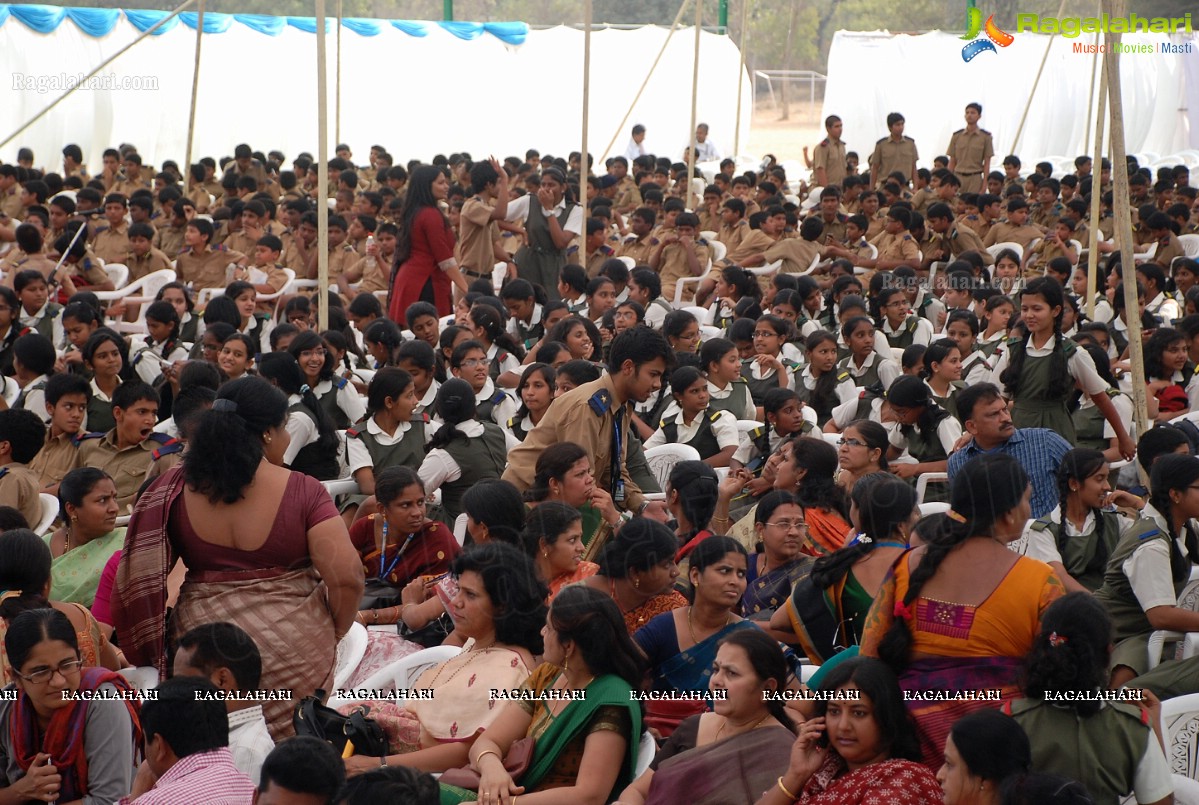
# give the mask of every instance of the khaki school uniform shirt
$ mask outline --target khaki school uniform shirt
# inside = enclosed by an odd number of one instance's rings
[[[50,429],[48,428],[43,446],[29,465],[30,470],[38,475],[41,487],[47,487],[59,483],[67,473],[79,466],[79,451],[73,440],[74,434],[63,433],[56,437],[50,435]]]
[[[954,172],[960,174],[982,174],[986,161],[994,156],[992,136],[988,131],[978,128],[972,132],[964,128],[955,131],[951,138],[946,154],[954,159]]]
[[[184,249],[184,239],[186,228],[167,225],[157,230],[151,245],[172,258]]]
[[[93,253],[108,263],[122,263],[129,251],[128,225],[123,223],[115,227],[105,225],[97,228],[92,247]]]
[[[163,445],[148,439],[130,447],[118,450],[114,428],[101,437],[83,440],[79,447],[79,465],[102,469],[112,477],[117,489],[117,498],[120,514],[127,514],[138,491],[145,479],[148,471],[155,462],[153,455]],[[160,461],[171,457],[166,455]]]
[[[763,254],[777,242],[767,234],[758,229],[749,229],[748,231],[735,248],[729,247],[725,262],[731,265],[742,265],[742,262],[750,257]]]
[[[0,505],[18,509],[32,527],[41,520],[41,510],[39,494],[41,486],[39,476],[23,464],[14,462],[0,467]]]
[[[710,249],[703,239],[696,239],[694,249],[701,274],[697,275],[690,270],[684,248],[680,243],[671,243],[663,249],[659,266],[659,272],[662,290],[662,297],[668,300],[673,300],[678,280],[688,277],[702,276],[702,272],[706,269],[710,256]],[[689,294],[684,295],[687,300],[694,296],[694,285]]]
[[[820,254],[821,248],[818,243],[799,238],[795,239],[783,239],[773,244],[765,250],[764,257],[768,264],[780,259],[783,261],[779,269],[779,273],[802,273],[807,271],[814,258]],[[769,282],[768,278],[760,276],[759,281],[765,280]]]
[[[846,147],[844,141],[825,138],[816,146],[813,158],[813,170],[824,168],[826,175],[827,185],[840,185],[846,175]]]
[[[626,174],[616,186],[616,194],[612,206],[619,212],[631,211],[642,204],[642,198],[635,181],[632,177]]]
[[[877,180],[880,187],[892,172],[899,171],[911,182],[913,167],[918,158],[917,148],[913,139],[905,135],[898,143],[889,136],[878,140],[868,162],[870,168],[877,171]]]
[[[751,230],[747,221],[743,218],[733,225],[722,225],[718,231],[717,239],[726,246],[727,251],[731,253],[736,249],[744,237],[748,235]]]
[[[495,223],[491,217],[494,207],[478,196],[472,196],[465,201],[461,211],[461,218],[459,238],[457,245],[458,261],[461,270],[485,277],[490,277],[496,262],[493,243],[497,239]]]
[[[172,269],[170,258],[161,250],[152,247],[145,255],[138,257],[132,251],[128,252],[123,261],[129,270],[129,280],[133,281],[156,271],[166,269]]]
[[[1018,242],[1025,250],[1034,239],[1042,237],[1044,233],[1040,228],[1029,223],[1027,223],[1019,228],[1005,221],[994,223],[984,241],[984,246],[988,247],[997,243],[1010,242]]]
[[[223,288],[226,284],[226,268],[231,263],[236,263],[244,259],[245,255],[221,247],[215,250],[210,250],[198,256],[190,249],[180,254],[176,260],[176,270],[181,281],[191,283],[194,290],[200,290],[206,288]]]
[[[616,251],[616,256],[632,258],[637,265],[648,265],[649,259],[660,241],[650,233],[639,239],[636,235],[628,235]]]

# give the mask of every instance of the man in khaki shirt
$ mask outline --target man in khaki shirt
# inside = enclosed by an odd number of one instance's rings
[[[900,171],[909,182],[915,173],[918,156],[917,148],[914,140],[904,135],[905,118],[900,113],[890,113],[887,117],[887,125],[890,132],[889,136],[879,140],[869,158],[868,163],[870,167],[870,187],[879,188],[893,172]]]
[[[612,176],[616,177],[617,182],[613,206],[616,211],[621,214],[626,214],[638,208],[642,203],[642,197],[634,179],[628,175],[628,162],[624,156],[615,156],[612,161],[609,171]]]
[[[209,246],[213,233],[212,223],[204,219],[194,219],[188,223],[185,238],[185,250],[176,257],[176,270],[181,282],[192,283],[193,290],[198,291],[204,288],[224,288],[227,284],[227,268],[231,262],[245,266],[248,262],[247,256],[238,252],[229,251],[219,246],[215,251]]]
[[[965,113],[966,127],[955,131],[951,138],[947,151],[949,158],[949,169],[955,173],[961,181],[961,193],[979,193],[983,188],[983,181],[990,169],[990,162],[994,155],[992,136],[988,131],[979,128],[978,121],[982,112],[981,104],[973,102],[966,106]]]
[[[152,188],[150,179],[144,176],[142,170],[142,158],[135,152],[129,152],[124,159],[124,176],[116,181],[110,189],[110,194],[118,193],[124,195],[126,199],[138,190]]]
[[[104,212],[106,223],[95,228],[91,247],[94,254],[108,263],[120,263],[129,251],[128,227],[125,221],[127,210],[127,198],[119,193],[111,193],[105,199]]]
[[[799,238],[782,238],[770,246],[763,254],[764,264],[769,264],[781,259],[782,263],[778,273],[794,273],[801,274],[807,272],[813,261],[821,252],[820,240],[824,230],[823,223],[819,217],[812,217],[802,221]],[[764,288],[769,286],[770,281],[769,277],[760,277],[759,282]]]
[[[919,269],[919,249],[916,241],[908,230],[911,224],[911,212],[905,208],[898,207],[888,210],[886,230],[870,242],[879,250],[876,258],[865,257],[855,250],[838,247],[828,247],[826,254],[850,259],[855,266],[878,270],[891,270],[904,265]]]
[[[596,484],[610,493],[617,506],[635,513],[640,511],[645,497],[630,477],[626,462],[631,430],[632,403],[645,401],[661,388],[663,375],[673,359],[673,352],[662,333],[646,327],[634,327],[621,333],[613,340],[609,354],[608,372],[598,380],[580,386],[556,398],[541,420],[528,434],[522,444],[511,451],[503,478],[524,491],[532,486],[537,460],[549,445],[570,442],[580,445],[591,458]]]
[[[994,260],[984,247],[982,241],[972,229],[954,224],[950,207],[946,203],[938,202],[930,207],[926,220],[929,227],[938,237],[931,250],[924,253],[924,262],[926,266],[936,261],[951,261],[966,251],[974,251],[980,254],[985,265],[992,265]]]
[[[834,243],[844,244],[847,240],[847,228],[848,216],[840,212],[840,194],[836,187],[827,187],[821,192],[819,208],[808,218],[818,218],[822,224],[822,241],[827,244]]]
[[[750,227],[747,219],[746,204],[742,199],[730,198],[725,201],[721,209],[721,223],[717,238],[726,248],[727,252],[731,253],[735,251],[741,242],[750,233]]]
[[[128,513],[139,489],[154,465],[162,462],[177,463],[183,447],[181,442],[164,434],[154,432],[159,404],[158,394],[148,384],[135,380],[122,383],[112,395],[113,414],[116,426],[106,433],[88,432],[79,441],[79,466],[97,467],[109,474],[116,485],[119,510],[122,515]]]
[[[515,276],[515,265],[498,244],[499,236],[496,222],[506,218],[509,192],[507,172],[493,156],[489,161],[476,163],[470,170],[470,179],[474,195],[466,199],[461,210],[459,239],[457,246],[459,268],[469,281],[481,278],[491,280],[496,262],[509,263],[510,276]]]
[[[32,411],[21,409],[0,410],[0,505],[18,509],[32,527],[42,518],[39,494],[41,485],[39,476],[27,466],[36,456],[45,438],[45,426],[40,416]]]
[[[653,237],[652,233],[656,216],[652,210],[642,206],[636,210],[629,219],[630,234],[624,240],[616,250],[616,257],[631,257],[637,265],[648,265],[651,257],[659,243],[658,239]]]
[[[21,189],[18,183],[18,175],[15,167],[11,165],[0,165],[0,213],[15,221],[20,219],[22,210],[21,195]]]
[[[992,226],[983,242],[985,247],[989,247],[997,243],[1010,242],[1019,243],[1025,251],[1032,241],[1044,235],[1044,230],[1028,222],[1028,204],[1022,197],[1014,197],[1008,201],[1007,209],[1008,213],[1006,221],[998,222]]]
[[[152,225],[138,222],[129,226],[129,251],[119,262],[123,262],[129,269],[129,281],[135,280],[162,269],[172,269],[170,258],[160,250],[152,246],[154,234]]]
[[[650,267],[659,273],[662,285],[662,296],[668,300],[673,300],[678,281],[686,277],[700,277],[707,268],[710,257],[710,250],[703,238],[698,238],[698,217],[691,213],[681,213],[676,220],[675,234],[669,235],[656,246],[649,262]],[[684,300],[691,299],[692,293],[684,293]]]
[[[70,372],[62,372],[51,376],[46,383],[44,391],[46,411],[50,418],[43,445],[28,466],[40,477],[41,490],[56,495],[58,484],[66,474],[78,466],[78,450],[76,439],[80,436],[91,391],[89,381],[81,375]]]
[[[827,137],[816,146],[813,158],[813,179],[817,185],[826,188],[830,185],[840,185],[846,175],[846,145],[841,139],[843,124],[842,119],[835,115],[829,115],[825,121]]]

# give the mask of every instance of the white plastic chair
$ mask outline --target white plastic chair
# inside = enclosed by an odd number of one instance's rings
[[[806,685],[819,669],[822,666],[809,663],[806,663],[800,666],[801,676],[801,682]]]
[[[139,305],[138,318],[133,322],[116,322],[113,326],[118,332],[138,334],[145,332],[144,314],[149,303],[153,302],[163,286],[178,279],[176,273],[173,269],[161,269],[132,281],[115,291],[99,291],[94,294],[102,301],[123,300],[126,304]]]
[[[684,307],[681,310],[692,313],[696,318],[700,325],[711,324],[713,315],[712,309],[693,305]]]
[[[213,298],[224,295],[224,287],[218,288],[205,288],[198,290],[196,297],[196,305],[198,309],[203,309]]]
[[[755,267],[746,269],[752,274],[758,277],[771,277],[778,272],[782,265],[782,259],[780,259],[760,267]]]
[[[716,240],[712,240],[707,242],[711,250],[711,258],[713,263],[718,263],[725,259],[727,255],[727,247],[723,242]]]
[[[1001,251],[1008,249],[1014,250],[1022,261],[1025,248],[1016,242],[1000,242],[986,248],[987,252],[990,254],[992,258],[996,258]]]
[[[700,327],[701,341],[708,341],[717,338],[722,337],[724,333],[722,329],[714,325],[701,325]]]
[[[1070,243],[1074,251],[1076,259],[1071,265],[1076,268],[1078,265],[1084,250],[1081,241],[1071,238]]]
[[[293,269],[287,268],[282,269],[287,276],[287,280],[280,290],[271,294],[258,293],[256,297],[258,302],[272,301],[276,300],[283,295],[291,292],[296,278],[296,273]]]
[[[342,689],[350,679],[365,655],[368,644],[368,632],[362,624],[355,622],[337,646],[333,689]]]
[[[1154,630],[1148,639],[1148,666],[1150,670],[1160,664],[1166,643],[1180,643],[1175,652],[1174,659],[1185,659],[1195,655],[1199,645],[1199,633],[1195,632],[1186,633],[1167,630]],[[1199,611],[1199,566],[1192,566],[1190,577],[1180,593],[1177,605],[1181,608],[1193,611]]]
[[[453,529],[453,533],[459,546],[464,546],[467,533],[467,514],[464,512],[457,516]]]
[[[1186,257],[1192,259],[1199,259],[1199,234],[1185,234],[1177,237],[1183,249]]]
[[[741,419],[737,421],[739,437],[743,438],[749,433],[758,428],[764,426],[763,423],[757,421],[757,420]]]
[[[40,519],[36,525],[32,529],[36,534],[40,535],[44,534],[49,530],[60,511],[60,503],[57,497],[53,495],[45,493],[39,493],[40,513]]]
[[[462,652],[459,646],[437,646],[420,650],[383,667],[353,687],[384,692],[411,689],[413,684],[428,669],[445,662]],[[331,696],[327,706],[334,707],[355,700],[345,696]]]
[[[634,780],[648,770],[656,754],[657,748],[656,742],[651,734],[647,731],[641,736],[636,763],[636,769],[634,775]]]
[[[683,444],[664,444],[645,450],[645,457],[650,470],[658,481],[659,487],[665,490],[669,476],[675,465],[682,461],[692,460],[699,461],[701,457],[698,451],[693,447]]]
[[[1161,704],[1161,729],[1163,741],[1166,745],[1166,758],[1172,772],[1195,780],[1199,775],[1199,694],[1190,694],[1164,700]]]
[[[947,473],[941,472],[926,472],[917,477],[916,487],[917,503],[923,503],[927,492],[927,487],[930,482],[936,482],[948,484],[948,477]]]
[[[841,433],[834,433],[822,432],[821,435],[826,442],[835,448],[839,448],[839,442],[842,437]]]
[[[699,235],[710,243],[716,241],[719,235],[717,231],[711,230],[702,230]]]
[[[918,507],[921,517],[939,513],[947,513],[950,509],[950,504],[942,502],[930,502],[928,503],[920,503]]]
[[[635,259],[629,256],[625,255],[617,258],[623,262],[630,271],[636,268],[637,264]]]
[[[342,479],[323,481],[321,483],[329,493],[331,497],[335,498],[341,495],[352,494],[360,494],[360,490],[357,481],[352,478]]]
[[[1136,255],[1134,259],[1134,263],[1139,263],[1151,261],[1156,254],[1158,243],[1155,241],[1149,244],[1148,251]]]
[[[681,309],[684,305],[683,301],[687,286],[695,286],[691,294],[693,298],[695,292],[711,267],[710,261],[707,268],[701,276],[693,277],[685,277],[678,280],[676,285],[674,297],[672,305],[676,309]]]
[[[109,279],[113,284],[115,289],[121,289],[128,283],[129,270],[127,266],[123,264],[114,263],[104,265],[103,269]]]
[[[822,259],[821,255],[819,253],[814,256],[808,268],[801,273],[804,275],[809,275],[813,273],[820,264]]]

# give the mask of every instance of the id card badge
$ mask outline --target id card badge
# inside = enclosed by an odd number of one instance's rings
[[[613,498],[614,502],[623,504],[626,498],[625,483],[623,480],[618,480],[614,491]]]

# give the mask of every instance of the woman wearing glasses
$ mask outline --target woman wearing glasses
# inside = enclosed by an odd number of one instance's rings
[[[812,558],[801,552],[807,538],[808,528],[804,510],[793,493],[782,491],[772,491],[763,497],[757,506],[754,517],[754,529],[757,540],[757,552],[749,557],[746,577],[747,587],[742,599],[742,614],[757,620],[765,620],[790,597],[792,586],[811,571]]]
[[[103,668],[83,667],[75,627],[63,612],[44,608],[24,612],[9,621],[5,642],[6,655],[16,678],[17,700],[0,700],[0,802],[80,802],[86,805],[115,802],[130,793],[135,770],[135,757],[142,738],[133,701],[74,699],[73,694],[96,691],[110,695],[130,689],[122,676]]]
[[[872,473],[889,471],[887,452],[890,446],[887,430],[880,424],[871,420],[860,419],[849,424],[842,433],[842,437],[838,441],[840,470],[837,476],[837,483],[850,495],[857,480]]]

